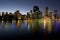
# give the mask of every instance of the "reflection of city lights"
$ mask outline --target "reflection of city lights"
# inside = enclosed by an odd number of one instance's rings
[[[58,20],[60,24],[60,17]]]
[[[3,19],[2,21],[2,25],[4,23]]]
[[[19,19],[17,22],[17,27],[19,27],[21,23],[21,21]]]
[[[21,17],[18,17],[18,19],[21,19]]]
[[[8,20],[6,23],[6,27],[5,25],[7,31],[8,29]]]
[[[55,20],[54,16],[52,16],[52,20]]]
[[[58,26],[58,21],[56,21],[56,31],[57,31],[59,27]]]
[[[32,20],[27,20],[27,24],[28,23],[32,24]]]
[[[32,22],[33,24],[32,20],[27,20],[28,26],[28,31],[31,27],[32,29]]]
[[[48,19],[45,17],[43,20],[44,25],[44,29],[45,29],[47,25]]]
[[[18,19],[17,26],[19,26],[20,22]]]
[[[46,20],[44,20],[44,30],[46,26]]]
[[[28,23],[28,32],[30,29],[30,25]]]
[[[4,19],[3,17],[2,19]]]
[[[48,25],[48,30],[50,33],[51,29],[51,20],[49,18]]]
[[[45,18],[43,22],[44,24],[44,29],[48,28],[48,31],[51,31],[51,20],[49,18]]]

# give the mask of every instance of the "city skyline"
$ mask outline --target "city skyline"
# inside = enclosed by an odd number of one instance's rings
[[[57,9],[58,11],[58,13],[60,16],[59,12],[60,14],[60,9],[59,2],[60,4],[59,0],[36,0],[38,1],[34,0],[0,0],[0,12],[16,12],[14,11],[18,10],[23,14],[27,14],[27,12],[30,12],[28,11],[33,10],[33,6],[36,5],[40,8],[40,11],[44,12],[45,6],[48,6],[50,11],[52,11],[53,13],[54,9]],[[57,2],[58,2],[58,3],[57,4]]]

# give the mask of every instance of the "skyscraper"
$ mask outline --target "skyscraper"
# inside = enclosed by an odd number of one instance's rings
[[[58,19],[59,15],[58,14],[58,10],[55,9],[54,11],[54,15],[55,19]]]
[[[49,12],[48,6],[45,7],[44,16],[48,16],[48,10]]]
[[[38,6],[34,6],[33,9],[33,14],[35,19],[37,19],[41,18],[42,14],[42,12],[40,11]]]
[[[8,11],[7,13],[6,11],[5,18],[5,19],[9,19]]]
[[[38,6],[34,6],[33,8],[33,12],[39,11],[39,7]]]
[[[30,18],[32,18],[32,10],[30,10],[29,15],[30,13]]]
[[[2,12],[2,16],[3,18],[5,14],[3,13],[5,12]]]
[[[1,17],[1,13],[0,11],[0,15]]]
[[[48,17],[52,17],[52,12],[50,11],[48,11]]]
[[[30,18],[30,15],[28,11],[27,14],[27,18]]]
[[[19,10],[15,10],[17,11],[14,13],[15,18],[17,19],[21,19],[21,14]]]

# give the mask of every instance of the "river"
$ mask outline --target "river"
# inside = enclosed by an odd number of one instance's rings
[[[43,33],[44,35],[49,34],[51,34],[53,31],[55,33],[60,31],[60,22],[58,20],[54,21],[49,20],[51,19],[48,20],[40,19],[37,19],[33,20],[17,20],[7,21],[9,20],[3,21],[5,20],[0,21],[0,36],[3,36],[1,37],[6,36],[8,37],[8,35],[18,35],[16,34],[20,35],[21,33],[21,35],[28,34],[32,34],[36,32]]]

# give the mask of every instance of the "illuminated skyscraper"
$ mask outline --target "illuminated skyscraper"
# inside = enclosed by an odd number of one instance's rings
[[[27,14],[27,18],[30,18],[30,15],[28,11]]]
[[[2,12],[2,16],[3,18],[5,14],[3,13],[5,12]]]
[[[33,17],[37,19],[41,18],[42,14],[42,12],[40,11],[38,6],[34,6],[33,9]]]
[[[59,16],[58,13],[58,10],[54,10],[54,16],[56,20]]]
[[[6,18],[4,19],[9,19],[9,16],[7,11],[4,17]]]
[[[9,20],[12,20],[14,17],[12,13],[10,11],[9,16]]]
[[[39,18],[42,18],[42,11],[39,11]]]
[[[2,16],[0,11],[0,19],[2,19]]]
[[[48,10],[49,12],[48,6],[45,7],[44,16],[48,16]]]
[[[33,12],[39,11],[39,7],[38,6],[34,6],[33,8]]]
[[[52,17],[52,12],[50,11],[48,11],[48,17]]]
[[[30,10],[29,15],[30,13],[30,18],[32,18],[32,10]]]
[[[17,19],[21,19],[21,14],[19,10],[17,10],[14,14],[14,15],[16,18]]]
[[[0,15],[1,17],[1,13],[0,11]]]

